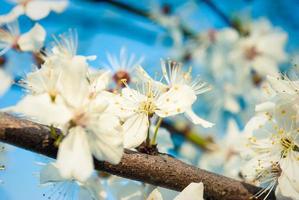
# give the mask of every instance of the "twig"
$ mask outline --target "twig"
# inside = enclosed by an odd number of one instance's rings
[[[164,187],[175,190],[180,191],[192,182],[203,182],[205,186],[205,190],[204,195],[207,200],[248,200],[261,189],[255,186],[242,182],[238,181],[203,170],[197,168],[186,164],[176,159],[164,154],[155,155],[149,155],[131,151],[126,149],[120,163],[115,165],[95,160],[95,168],[115,175],[148,183],[158,186]],[[0,140],[7,143],[50,157],[55,158],[57,153],[57,148],[54,144],[54,139],[51,138],[50,133],[51,131],[49,127],[14,117],[4,113],[0,113]],[[273,200],[275,199],[273,191],[268,199]]]
[[[126,11],[134,14],[138,16],[142,17],[159,25],[162,25],[156,19],[152,18],[151,13],[146,11],[129,5],[129,4],[118,1],[110,0],[88,0],[90,1],[102,3],[106,3],[111,5],[115,7]],[[182,24],[180,24],[180,28],[182,32],[185,37],[196,38],[197,38],[196,34],[195,34],[189,29]]]
[[[232,28],[236,28],[234,26],[234,24],[227,15],[212,2],[212,0],[200,0],[203,2],[223,20],[223,22],[229,26],[234,27]]]

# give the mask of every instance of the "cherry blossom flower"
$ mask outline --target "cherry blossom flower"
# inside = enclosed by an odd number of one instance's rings
[[[189,199],[203,200],[203,192],[204,188],[203,183],[190,183],[183,191],[176,196],[173,200],[191,200]],[[158,189],[156,189],[148,196],[147,200],[163,200],[163,198],[161,194]]]
[[[246,69],[247,68],[255,70],[259,74],[264,76],[267,75],[276,75],[279,71],[279,64],[287,60],[287,55],[284,49],[287,41],[287,34],[283,31],[277,27],[273,27],[267,19],[261,18],[251,24],[249,36],[240,38],[236,46],[232,52],[230,56],[231,62],[237,66],[241,66]]]
[[[39,20],[44,18],[48,16],[51,11],[53,11],[57,13],[61,13],[65,10],[68,5],[68,0],[16,0],[11,0],[12,2],[18,4],[7,14],[1,15],[0,18],[0,24],[7,23],[9,23],[15,20],[20,16],[25,14],[27,16],[31,19],[34,20]]]
[[[20,51],[24,51],[38,52],[42,47],[46,36],[46,32],[42,26],[37,23],[30,29],[27,33],[21,34],[19,30],[19,26],[17,21],[16,21],[9,23],[4,26],[0,29],[0,50],[1,48],[0,55],[1,55],[5,54],[8,50],[12,49],[12,48]]]
[[[206,128],[214,126],[212,125],[214,124],[203,119],[198,116],[193,112],[192,107],[193,103],[197,100],[197,96],[206,92],[212,89],[204,82],[198,76],[192,79],[191,74],[191,67],[188,72],[183,71],[182,67],[180,63],[174,61],[168,60],[166,62],[162,60],[161,63],[162,73],[165,80],[166,84],[155,81],[140,67],[138,68],[140,76],[141,77],[146,80],[153,83],[159,90],[165,91],[169,90],[174,90],[178,92],[183,92],[181,93],[174,93],[180,95],[175,97],[180,99],[177,100],[189,105],[190,106],[181,113],[185,113],[186,117],[191,120],[194,124],[198,124]]]
[[[259,114],[251,119],[247,125],[246,130],[253,135],[249,138],[248,149],[248,156],[250,159],[243,169],[244,177],[253,182],[260,185],[265,186],[265,190],[261,191],[261,193],[257,194],[259,196],[267,191],[271,191],[277,184],[277,188],[283,196],[294,198],[298,197],[299,191],[298,183],[299,179],[299,175],[296,169],[299,167],[299,163],[298,159],[299,155],[298,147],[299,143],[298,138],[298,115],[294,105],[286,103],[275,107],[270,111]]]
[[[146,83],[141,83],[139,89],[135,90],[128,86],[122,90],[119,100],[115,101],[115,106],[118,107],[119,113],[124,120],[123,128],[125,133],[124,144],[125,148],[131,148],[139,146],[146,139],[150,125],[150,118],[155,114],[162,118],[172,116],[177,114],[182,113],[187,109],[189,105],[189,101],[184,101],[177,98],[180,94],[184,94],[186,98],[189,97],[194,98],[192,93],[190,93],[190,89],[185,86],[184,85],[169,89],[167,92],[163,93],[156,89],[154,87],[150,81]]]
[[[117,84],[115,85],[121,88],[124,87],[123,80],[125,80],[128,84],[132,82],[134,77],[132,76],[133,70],[143,62],[143,56],[138,59],[137,59],[135,54],[129,54],[127,53],[127,49],[123,47],[120,51],[119,57],[115,57],[117,56],[107,53],[108,64],[104,64],[104,67],[112,72],[112,76],[111,79]]]
[[[102,76],[91,77],[89,71],[88,58],[81,56],[75,54],[75,45],[77,43],[69,38],[60,38],[63,40],[55,44],[59,44],[52,48],[52,54],[45,58],[45,62],[40,69],[28,76],[27,80],[24,81],[27,89],[32,90],[31,94],[26,95],[16,106],[7,109],[10,111],[21,113],[29,117],[35,118],[42,123],[55,126],[62,129],[63,136],[60,141],[56,165],[63,177],[76,177],[76,180],[83,182],[88,179],[93,170],[93,156],[100,160],[104,160],[115,164],[119,162],[122,156],[123,150],[123,142],[122,131],[118,117],[106,110],[108,106],[109,102],[103,99],[101,93],[102,88],[98,86],[95,82],[103,83]],[[81,163],[79,166],[78,161]]]

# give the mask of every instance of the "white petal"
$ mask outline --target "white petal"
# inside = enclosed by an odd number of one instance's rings
[[[214,124],[203,119],[198,116],[194,113],[192,109],[187,109],[189,110],[186,110],[185,114],[187,117],[188,118],[195,124],[203,126],[205,128],[209,128],[213,126],[214,126]]]
[[[92,173],[94,168],[93,163],[92,157],[86,136],[87,134],[83,128],[79,127],[75,127],[70,130],[68,134],[63,140],[59,146],[59,149],[57,159],[57,167],[61,174],[61,176],[67,179],[74,179],[83,182],[89,178]]]
[[[121,127],[118,118],[112,115],[106,114],[102,114],[100,118],[91,124],[88,125],[90,130],[88,137],[90,147],[93,154],[98,160],[103,160],[111,163],[112,164],[118,164],[122,158],[123,152],[123,134],[121,131]]]
[[[67,0],[62,0],[55,2],[54,2],[51,0],[48,1],[51,2],[51,9],[57,13],[60,13],[64,11],[67,7],[69,3],[69,1]]]
[[[293,88],[292,89],[292,85],[290,85],[290,82],[283,80],[279,77],[269,76],[267,76],[267,80],[268,80],[271,86],[275,91],[280,93],[295,94],[295,92]]]
[[[176,200],[190,200],[192,199],[203,200],[203,192],[204,188],[203,183],[190,183],[178,196],[173,199]]]
[[[111,77],[110,71],[102,71],[98,73],[92,73],[89,78],[91,79],[91,86],[94,91],[95,92],[99,92],[105,90],[110,82],[110,75]]]
[[[256,105],[255,110],[257,112],[263,112],[271,110],[275,107],[275,103],[269,101],[267,102],[266,102]]]
[[[19,113],[24,115],[30,118],[34,121],[45,124],[50,125],[56,125],[65,124],[71,118],[71,114],[69,110],[59,101],[59,98],[56,99],[56,103],[51,102],[51,100],[48,94],[44,94],[40,95],[28,95],[26,96],[21,100],[15,106],[6,108],[3,110],[10,112]]]
[[[173,142],[172,141],[171,136],[168,130],[162,127],[161,126],[158,130],[158,133],[157,140],[159,152],[166,153],[171,149],[174,148]],[[151,134],[153,134],[155,128],[153,127],[151,127]]]
[[[0,69],[0,78],[1,82],[0,87],[0,96],[1,96],[8,90],[12,83],[12,80],[10,76],[3,71],[5,70]]]
[[[31,1],[26,5],[26,9],[25,11],[27,16],[31,18],[33,20],[39,20],[48,16],[51,10],[56,11],[54,12],[60,13],[63,11],[64,11],[68,4],[68,0],[64,0],[53,2],[53,0],[42,0],[44,1],[34,0],[36,1]]]
[[[18,5],[14,7],[8,14],[2,15],[0,17],[0,25],[12,22],[16,20],[17,18],[23,14],[24,14],[24,7],[20,5]]]
[[[162,196],[158,189],[154,189],[156,190],[153,190],[146,200],[163,200]]]
[[[51,182],[55,182],[64,181],[65,179],[60,175],[59,171],[55,165],[54,163],[50,163],[43,167],[40,172],[40,183],[43,184]]]
[[[165,85],[158,81],[156,81],[150,77],[148,73],[140,66],[136,67],[136,73],[137,71],[136,75],[139,79],[145,83],[149,83],[153,85],[154,88],[160,90],[165,91],[167,89],[167,85]]]
[[[196,96],[194,92],[189,86],[185,85],[175,85],[174,87],[170,88],[167,92],[163,94],[157,99],[156,106],[158,107],[156,111],[154,112],[161,117],[166,117],[174,115],[185,112],[195,101],[196,100]]]
[[[48,1],[29,1],[26,6],[25,8],[25,12],[27,16],[33,20],[39,20],[48,16],[51,10],[51,8],[50,6],[52,3]]]
[[[46,32],[42,26],[37,23],[36,23],[32,29],[28,32],[20,36],[18,43],[22,51],[29,51],[36,52],[40,50],[43,46],[44,41],[46,36]]]
[[[148,116],[145,114],[136,114],[127,119],[123,125],[124,137],[124,147],[127,148],[133,148],[138,146],[146,139],[147,133],[149,127]]]
[[[296,187],[296,183],[294,186],[294,182],[289,179],[283,172],[282,175],[279,177],[278,182],[279,183],[277,187],[277,189],[282,196],[291,198],[292,199],[297,199],[299,196],[299,192],[298,183]]]
[[[252,65],[255,70],[260,74],[264,76],[269,75],[278,75],[279,73],[279,71],[277,63],[273,58],[265,56],[259,56],[257,57],[256,57]]]

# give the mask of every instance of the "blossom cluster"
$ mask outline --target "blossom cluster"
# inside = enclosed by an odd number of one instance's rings
[[[57,160],[43,167],[40,174],[40,184],[55,183],[75,184],[80,187],[79,199],[107,199],[101,177],[105,176],[95,172],[94,159],[115,164],[120,164],[125,148],[155,155],[159,152],[167,152],[169,146],[173,147],[169,132],[160,126],[165,118],[182,116],[201,128],[211,128],[215,124],[195,114],[194,109],[199,99],[205,106],[214,106],[206,109],[212,113],[210,117],[219,125],[224,118],[216,119],[225,112],[239,116],[245,121],[252,112],[244,112],[244,107],[252,107],[257,101],[268,100],[256,106],[256,114],[247,124],[245,129],[241,131],[235,120],[229,119],[227,128],[225,137],[212,141],[197,163],[200,167],[264,187],[256,196],[266,198],[275,188],[277,199],[287,198],[298,199],[299,193],[299,175],[297,171],[299,164],[299,142],[297,136],[299,132],[299,79],[280,74],[279,65],[286,61],[288,57],[284,49],[288,35],[282,30],[273,26],[264,18],[245,25],[243,29],[229,28],[218,30],[209,30],[199,34],[186,42],[183,37],[181,20],[175,15],[171,15],[168,7],[157,8],[148,16],[168,29],[174,41],[174,55],[178,60],[191,61],[196,66],[201,65],[203,74],[213,86],[212,98],[204,97],[204,93],[210,91],[212,87],[198,76],[193,77],[192,68],[187,68],[181,63],[171,59],[161,60],[161,69],[154,78],[141,66],[142,58],[136,59],[135,55],[128,56],[124,47],[120,52],[120,58],[107,53],[108,64],[99,69],[92,66],[90,61],[96,60],[97,56],[87,56],[78,54],[78,37],[76,31],[71,30],[55,37],[50,45],[45,44],[47,32],[40,24],[35,22],[29,31],[22,33],[19,28],[18,17],[25,14],[32,21],[43,19],[51,12],[62,13],[68,5],[68,0],[55,1],[45,0],[18,0],[16,6],[7,14],[0,16],[0,57],[11,50],[30,53],[37,59],[34,70],[26,74],[18,84],[26,91],[23,97],[16,105],[3,109],[48,126],[51,136],[58,148]],[[118,189],[118,198],[131,199],[138,197],[144,200],[144,193],[149,195],[147,199],[162,200],[163,196],[158,189],[151,188],[148,192],[139,192],[146,187],[131,184],[133,192],[122,194],[122,186],[118,186],[120,180],[112,176],[106,179],[111,188]],[[173,199],[179,200],[203,199],[203,183],[192,183]],[[0,96],[8,89],[13,80],[0,68]],[[195,157],[195,153],[189,153],[186,146],[187,157]],[[259,94],[266,89],[266,95]]]
[[[298,185],[299,179],[298,169],[299,165],[299,143],[298,139],[299,127],[299,82],[298,77],[292,80],[285,75],[279,76],[268,76],[269,87],[267,91],[271,97],[269,100],[256,106],[257,114],[248,123],[245,130],[251,135],[248,138],[247,151],[245,155],[248,161],[242,170],[245,179],[251,182],[266,187],[257,196],[269,192],[275,188],[276,194],[279,198],[287,197],[293,199],[297,199],[299,195],[299,189]]]
[[[198,77],[192,80],[191,70],[185,71],[179,63],[170,60],[162,61],[162,81],[157,81],[151,78],[140,65],[135,68],[137,80],[129,84],[129,73],[120,69],[114,73],[105,69],[97,71],[90,66],[88,61],[95,59],[95,56],[83,56],[77,54],[77,35],[72,31],[58,36],[50,47],[43,51],[42,64],[32,72],[28,73],[20,83],[26,90],[27,94],[14,106],[5,110],[21,114],[33,120],[62,130],[62,134],[56,133],[54,128],[50,128],[59,148],[56,162],[51,164],[43,171],[41,178],[42,183],[49,181],[75,180],[82,184],[86,185],[93,176],[93,155],[96,159],[116,164],[120,162],[124,148],[135,148],[143,144],[147,147],[157,144],[158,129],[163,118],[184,113],[193,123],[202,125],[204,127],[211,127],[213,124],[197,116],[192,110],[192,106],[196,100],[198,95],[208,91],[210,87]],[[159,118],[153,132],[150,131],[157,117]],[[127,76],[114,76],[121,73]],[[115,89],[109,87],[116,84]]]

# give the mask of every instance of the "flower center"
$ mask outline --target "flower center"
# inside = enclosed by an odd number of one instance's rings
[[[85,127],[87,123],[88,119],[88,118],[84,112],[78,112],[76,113],[75,113],[73,117],[70,121],[69,124],[69,128],[71,128],[77,126]]]
[[[295,145],[292,139],[287,137],[283,137],[280,139],[280,143],[283,149],[282,152],[282,157],[285,158],[290,151],[295,147]]]
[[[154,103],[153,98],[148,98],[147,100],[140,103],[138,110],[141,112],[145,113],[149,116],[151,117],[154,114],[157,107],[156,106]]]
[[[245,58],[248,60],[253,60],[260,54],[257,49],[256,47],[252,46],[247,48],[246,47],[244,54]]]
[[[127,71],[121,70],[118,71],[113,75],[113,79],[118,86],[122,88],[125,87],[124,81],[128,84],[130,83],[131,79],[130,75]]]

